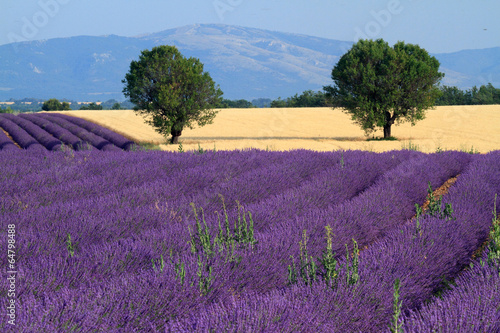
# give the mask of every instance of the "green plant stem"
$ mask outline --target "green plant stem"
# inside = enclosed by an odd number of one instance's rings
[[[394,285],[393,302],[393,317],[391,323],[390,331],[393,333],[398,333],[403,332],[402,328],[403,324],[399,322],[399,318],[401,314],[402,301],[401,303],[399,300],[400,296],[399,291],[400,293],[400,281],[398,277],[395,281]]]

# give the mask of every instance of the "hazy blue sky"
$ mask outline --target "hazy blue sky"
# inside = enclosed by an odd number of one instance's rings
[[[282,0],[75,0],[0,0],[1,17],[0,24],[0,45],[13,41],[45,39],[81,35],[112,35],[131,36],[154,32],[196,23],[219,23],[303,34],[353,42],[359,38],[382,38],[392,44],[399,40],[417,44],[433,53],[450,52],[466,49],[484,48],[500,46],[500,0]]]

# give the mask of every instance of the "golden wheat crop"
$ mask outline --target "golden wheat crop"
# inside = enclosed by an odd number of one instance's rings
[[[217,115],[213,123],[204,127],[184,130],[180,139],[184,150],[198,149],[198,145],[204,149],[226,150],[252,148],[275,150],[306,149],[325,151],[343,149],[351,149],[368,150],[377,152],[412,147],[424,152],[433,152],[439,149],[477,151],[484,153],[493,150],[500,150],[500,104],[487,106],[441,106],[427,111],[426,118],[412,126],[408,123],[393,126],[391,134],[399,140],[395,141],[367,141],[363,131],[351,120],[350,116],[339,109],[323,108],[241,109],[223,109]],[[165,144],[166,140],[151,127],[145,124],[143,118],[137,115],[131,110],[114,110],[110,111],[68,111],[64,112],[102,125],[124,135],[137,142],[147,142],[161,145],[161,149],[176,151],[179,146]],[[374,132],[374,136],[382,136],[382,131]]]

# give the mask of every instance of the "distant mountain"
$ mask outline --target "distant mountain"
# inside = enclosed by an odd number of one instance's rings
[[[105,36],[95,37],[85,36],[16,43],[0,46],[0,100],[29,97],[42,98],[65,98],[82,101],[92,101],[114,99],[123,100],[121,81],[127,72],[131,61],[138,59],[141,50],[148,49],[158,45],[176,45],[185,56],[198,57],[224,92],[224,99],[243,99],[287,97],[308,89],[319,90],[324,86],[332,83],[330,76],[331,70],[341,56],[352,46],[352,42],[339,41],[302,35],[216,24],[192,25],[136,37]],[[463,89],[476,85],[500,82],[500,47],[480,50],[469,50],[445,54],[433,54],[441,63],[441,71],[446,74],[443,84],[455,85]]]
[[[462,89],[467,89],[473,86],[480,86],[490,83],[497,88],[500,88],[500,46],[493,48],[472,50],[464,50],[452,53],[432,54],[441,62],[440,71],[445,73],[445,78],[441,81],[444,85],[457,86]]]

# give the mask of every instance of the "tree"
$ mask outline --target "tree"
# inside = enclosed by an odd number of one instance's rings
[[[12,113],[14,112],[11,108],[10,106],[5,107],[7,108],[0,107],[0,113]]]
[[[332,78],[336,86],[323,87],[325,91],[331,99],[334,107],[340,107],[351,114],[353,120],[358,123],[367,134],[374,131],[376,127],[382,127],[384,131],[384,138],[389,138],[391,134],[391,127],[395,122],[399,123],[409,121],[412,125],[425,117],[425,110],[434,106],[436,100],[440,95],[440,91],[437,86],[440,80],[445,75],[437,71],[440,65],[437,59],[429,55],[427,51],[415,45],[398,42],[392,48],[382,39],[375,40],[360,40],[345,54],[341,58],[332,70]]]
[[[289,107],[321,107],[328,106],[327,98],[323,92],[319,91],[305,90],[301,95],[295,94],[295,96],[291,97],[289,101],[288,100]]]
[[[441,92],[441,96],[436,100],[436,105],[465,105],[470,104],[464,91],[460,90],[457,86],[449,86],[443,85],[445,86],[440,87]]]
[[[53,98],[44,102],[42,106],[42,110],[47,111],[56,111],[67,110],[71,110],[70,106],[71,105],[67,102],[60,103],[58,99]]]
[[[242,99],[238,100],[234,100],[222,99],[222,100],[217,106],[217,108],[254,108],[255,106],[250,102],[246,100]]]
[[[278,97],[278,99],[274,100],[270,103],[270,107],[273,108],[282,108],[287,107],[287,100],[282,100],[281,97]]]
[[[120,103],[117,102],[113,104],[111,108],[113,110],[120,110],[121,108],[121,107]]]
[[[493,87],[492,83],[488,83],[488,85],[482,85],[479,89],[476,94],[473,98],[473,104],[486,105],[491,104],[489,105],[494,104],[498,102],[499,90]],[[474,88],[478,89],[474,85],[473,89]]]
[[[301,95],[296,94],[283,100],[279,97],[278,99],[271,102],[270,106],[271,108],[294,107],[320,107],[333,106],[329,102],[325,93],[320,91],[305,90]]]
[[[64,101],[64,102],[61,103],[61,110],[71,110],[71,108],[69,102]]]
[[[171,135],[171,143],[176,145],[184,127],[193,128],[194,121],[200,126],[212,123],[217,111],[213,109],[221,103],[222,90],[215,84],[208,72],[203,72],[203,64],[197,58],[186,58],[173,46],[155,46],[151,51],[147,50],[142,51],[138,61],[131,62],[129,71],[122,82],[126,85],[122,91],[134,105],[134,110],[145,117],[146,122],[153,126],[159,133],[165,136]]]

